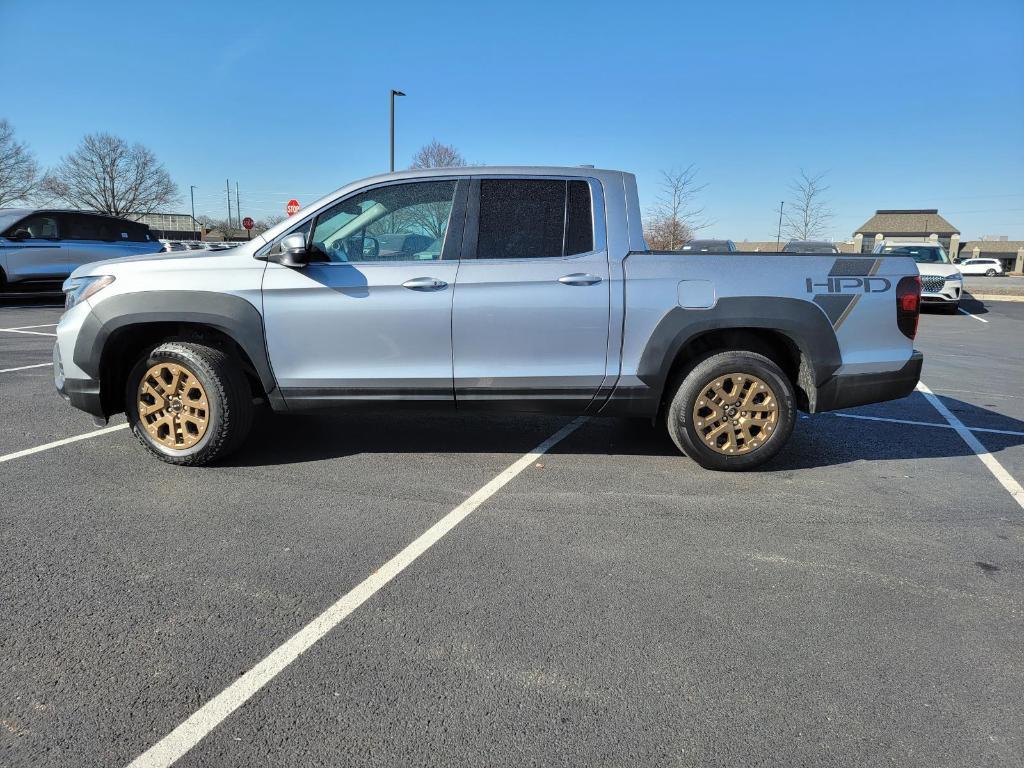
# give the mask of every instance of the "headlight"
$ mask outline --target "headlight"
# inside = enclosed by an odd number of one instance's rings
[[[957,273],[947,276],[946,279],[948,281],[962,281],[963,277],[961,273],[957,271]]]
[[[90,297],[115,281],[114,276],[104,275],[102,276],[89,276],[77,278],[69,278],[63,284],[62,289],[65,294],[65,309],[68,310]]]

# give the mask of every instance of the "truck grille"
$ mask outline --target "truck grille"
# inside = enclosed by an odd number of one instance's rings
[[[922,290],[925,292],[935,293],[941,291],[944,286],[946,279],[944,276],[924,275],[926,276],[922,276]]]

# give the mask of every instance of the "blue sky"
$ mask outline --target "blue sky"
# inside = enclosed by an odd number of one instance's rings
[[[224,217],[224,179],[240,184],[243,212],[257,217],[281,211],[289,196],[306,203],[348,181],[387,169],[388,90],[393,87],[409,94],[398,102],[397,165],[407,166],[415,149],[432,138],[456,145],[470,161],[496,164],[593,164],[636,172],[644,205],[654,202],[660,169],[695,164],[706,187],[701,200],[715,223],[706,234],[737,239],[773,239],[779,201],[799,169],[828,172],[834,238],[846,237],[877,208],[937,207],[970,238],[997,233],[1024,240],[1024,4],[1021,0],[962,2],[596,2],[323,2],[65,2],[0,0],[2,103],[0,110],[45,165],[54,163],[89,131],[109,131],[154,149],[183,191],[180,210],[188,210],[188,186],[196,184],[196,212]]]

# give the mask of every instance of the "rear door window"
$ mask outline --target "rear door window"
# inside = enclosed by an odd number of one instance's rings
[[[594,247],[592,205],[589,184],[582,180],[526,179],[482,179],[480,183],[479,226],[477,245],[477,259],[511,259],[560,257],[590,252]]]

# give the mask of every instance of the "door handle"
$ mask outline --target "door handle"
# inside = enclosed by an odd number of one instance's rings
[[[557,281],[565,285],[578,286],[588,286],[601,282],[601,277],[595,275],[583,273],[575,273],[559,277]]]
[[[447,287],[448,283],[440,279],[428,277],[420,277],[407,280],[401,286],[412,290],[427,291],[431,291],[440,290]]]

